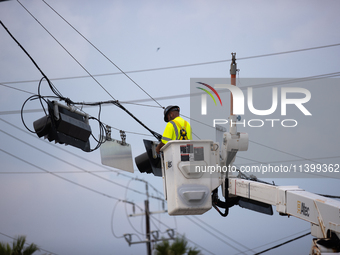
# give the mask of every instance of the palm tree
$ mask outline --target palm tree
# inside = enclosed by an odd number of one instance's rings
[[[191,255],[199,255],[200,251],[195,248],[188,247],[188,243],[185,238],[186,237],[180,237],[182,238],[177,237],[174,242],[170,245],[169,241],[164,239],[163,240],[163,241],[155,246],[155,250],[156,250],[155,254],[158,255],[186,255],[184,254]]]
[[[28,246],[24,248],[24,247],[26,240],[26,236],[20,236],[14,241],[13,242],[12,247],[7,243],[0,243],[0,255],[30,255],[37,251],[41,251],[40,250],[37,245],[33,243]]]

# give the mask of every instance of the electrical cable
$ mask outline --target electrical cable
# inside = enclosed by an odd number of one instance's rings
[[[113,222],[115,212],[116,208],[119,203],[119,202],[123,202],[122,201],[118,201],[116,202],[111,215],[111,232],[115,238],[119,239],[120,238],[124,238],[125,236],[126,235],[118,236],[114,233]],[[134,235],[137,236],[140,241],[141,241],[140,237],[138,235],[134,234],[130,234],[130,235]],[[132,203],[130,202],[125,202],[125,204],[128,203]]]
[[[161,139],[161,135],[156,132],[155,132],[150,129],[143,123],[138,119],[129,111],[116,100],[99,82],[99,81],[92,76],[88,71],[61,43],[44,27],[24,5],[18,0],[17,0],[20,5],[31,15],[33,19],[35,19],[38,23],[67,53],[83,68],[83,70],[89,74],[97,84],[101,86],[107,94],[111,96],[111,98],[115,100],[114,104],[123,110],[151,133],[155,138],[159,140]],[[63,97],[60,93],[53,85],[35,62],[33,59],[8,30],[2,22],[0,20],[1,24],[8,33],[15,41],[24,51],[29,57],[38,69],[49,84],[50,87],[53,93],[58,97],[66,102],[66,103],[70,104],[74,103],[69,99]],[[41,81],[40,79],[38,90],[38,96],[39,100],[41,100],[40,89],[40,85]],[[94,150],[100,147],[100,143],[98,143]]]
[[[272,244],[285,239],[289,238],[293,236],[295,236],[299,234],[304,233],[310,229],[305,229],[307,230],[300,231],[296,233],[292,234],[282,238],[280,238],[274,241],[269,242],[265,244],[258,246],[252,248],[253,250],[258,249],[262,247],[267,246],[270,244]],[[238,254],[234,254],[234,255],[238,255],[242,253],[236,253]]]
[[[13,157],[25,163],[30,165],[47,173],[51,174],[56,177],[60,178],[75,185],[79,186],[96,193],[107,197],[110,198],[117,200],[117,202],[132,203],[134,203],[126,200],[123,200],[104,193],[102,193],[93,189],[80,184],[74,182],[56,174],[52,172],[46,170],[42,168],[14,155],[8,152],[3,150],[0,147],[0,151],[4,152],[4,153]],[[200,246],[202,249],[206,250],[205,248]],[[166,225],[162,222],[159,222],[164,225]],[[151,214],[150,217],[152,217]],[[191,242],[195,243],[192,241],[191,241]],[[156,190],[154,187],[153,188]],[[167,227],[169,228],[168,225]],[[137,237],[139,238],[138,235]],[[189,238],[188,240],[190,241]],[[197,245],[196,242],[195,244]],[[117,203],[116,204],[117,206]],[[112,225],[111,226],[112,228]],[[114,232],[113,233],[114,235]]]
[[[100,122],[99,119],[98,122]],[[41,99],[40,97],[39,99]]]
[[[88,171],[80,167],[69,162],[54,155],[49,153],[46,151],[38,148],[34,146],[29,143],[22,140],[0,129],[0,133],[1,132],[23,143],[28,146],[37,150],[49,156],[62,162],[80,170],[84,172],[92,175],[98,178],[106,181],[121,187],[127,189],[128,189],[139,194],[145,195],[146,194],[142,192],[125,186],[119,183],[113,181],[109,179],[105,178],[101,176]],[[51,173],[53,172],[48,172]]]
[[[93,192],[104,196],[115,200],[123,201],[122,199],[106,194],[93,189],[81,184],[75,182],[61,176],[47,170],[38,166],[23,159],[2,149],[0,147],[0,151],[10,156],[31,166],[41,170],[70,183],[88,190]]]
[[[42,23],[26,8],[19,0],[16,1],[26,10],[26,11],[49,35],[61,46],[76,63],[102,88],[111,98],[115,100],[115,99],[100,83],[79,61],[62,45]],[[47,78],[46,75],[45,77]]]
[[[268,163],[259,161],[252,159],[244,157],[238,155],[237,158],[239,158],[254,162],[257,162],[252,164],[255,164],[253,165],[260,164],[268,164],[269,162]],[[244,164],[247,165],[249,164]]]
[[[134,179],[137,177],[132,177],[117,170],[115,170],[97,163],[97,162],[92,161],[85,157],[80,156],[70,151],[68,151],[61,147],[57,147],[53,146],[54,145],[49,142],[44,140],[40,140],[41,142],[45,142],[47,144],[64,152],[67,152],[68,154],[78,158],[89,163],[91,163],[103,169],[105,169],[109,171],[130,179]],[[13,124],[1,118],[0,117],[0,121],[2,121],[11,126],[12,127],[16,128],[16,129],[25,133],[35,138],[36,138],[36,136],[32,134],[26,132],[24,129],[20,128]],[[147,184],[151,187],[157,192],[159,192],[159,194],[163,194],[155,188],[155,187],[150,184]]]
[[[270,146],[265,145],[254,141],[249,139],[249,142],[251,142],[258,145],[265,147],[278,152],[288,155],[296,157],[306,161],[309,161],[317,164],[321,164],[321,163],[314,160],[310,160],[310,159],[299,156],[298,155],[283,151],[284,150],[277,149]],[[318,176],[323,177],[328,177],[326,176],[321,174],[305,172],[302,172],[302,173],[310,175]],[[333,177],[335,179],[340,179],[340,176],[339,178]]]
[[[146,235],[142,232],[143,230],[142,228],[142,231],[137,230],[133,225],[130,220],[130,218],[127,212],[126,202],[125,204],[125,213],[127,218],[130,225],[133,229],[135,231],[139,234],[143,236],[144,236]],[[127,198],[127,190],[129,189],[126,189],[125,192],[125,201]],[[132,179],[127,183],[127,186],[128,188],[130,184],[133,179]],[[143,211],[142,208],[141,211]]]
[[[340,199],[340,196],[331,195],[323,194],[316,194],[322,196],[329,198],[331,198]]]
[[[114,206],[111,216],[111,232],[115,238],[119,239],[120,238],[124,238],[124,235],[120,236],[117,236],[114,232],[113,225],[113,221],[114,215],[116,208],[120,201],[117,201]]]
[[[4,152],[4,153],[13,157],[23,162],[41,170],[54,176],[62,179],[73,184],[81,187],[96,193],[107,197],[113,199],[117,200],[117,202],[132,203],[125,199],[123,200],[104,193],[98,191],[83,185],[79,184],[68,179],[58,175],[52,172],[46,170],[25,160],[14,155],[0,148],[0,151]],[[112,231],[113,235],[115,235],[113,231],[113,228]],[[115,208],[116,206],[119,203],[116,203]],[[114,210],[113,213],[114,215]],[[112,217],[113,219],[113,214]],[[112,223],[111,226],[112,228]],[[117,238],[119,238],[118,236]]]
[[[332,73],[324,74],[314,76],[310,76],[301,78],[296,78],[275,83],[271,82],[272,83],[267,83],[251,85],[247,86],[239,87],[242,91],[243,90],[249,87],[260,88],[278,85],[282,85],[299,82],[316,80],[318,79],[322,79],[336,77],[340,76],[340,72],[336,72]],[[186,94],[181,94],[169,96],[160,97],[154,98],[159,101],[162,100],[166,100],[174,98],[183,98],[198,95],[200,95],[200,93],[192,94],[193,93],[190,93]],[[137,100],[120,102],[122,104],[136,104],[138,103],[150,101],[151,100],[147,98],[145,99],[141,99]],[[191,117],[184,116],[190,119],[195,121],[196,120],[189,118]],[[7,82],[5,83],[9,83],[11,82]],[[2,112],[0,112],[1,116]],[[183,116],[185,115],[180,114]],[[0,85],[2,85],[1,82]]]
[[[240,158],[251,161],[255,162],[257,163],[237,163],[240,165],[249,165],[266,164],[272,164],[288,162],[293,162],[306,161],[303,159],[287,160],[275,161],[265,162],[261,162],[251,159],[244,157],[236,156],[239,158]],[[328,157],[310,158],[306,158],[306,160],[322,160],[329,159],[340,158],[340,156],[330,156],[332,157]]]
[[[44,78],[45,78],[49,85],[51,89],[57,96],[62,97],[60,93],[53,85],[47,77],[34,60],[30,55],[24,48],[16,39],[10,32],[7,27],[3,24],[1,20],[0,19],[0,23],[5,30],[9,35],[18,45],[24,52],[29,58],[35,66],[39,71]]]
[[[118,186],[122,187],[126,189],[126,191],[129,190],[142,195],[146,195],[146,193],[144,193],[138,190],[131,188],[127,185],[127,186],[113,181],[111,180],[95,174],[69,162],[54,155],[47,152],[47,151],[40,149],[29,143],[22,140],[0,129],[0,133],[1,132],[27,145],[41,152],[62,162],[80,170],[85,173],[88,173],[98,178],[109,182]],[[71,152],[67,152],[67,153],[80,158],[83,160],[87,160],[87,161],[97,165],[105,169],[107,169],[107,168],[93,162],[77,155]],[[130,181],[135,180],[140,180],[140,179],[132,177],[110,169],[111,172],[115,172],[123,176],[130,178]],[[25,131],[6,121],[0,118],[0,120],[24,132],[26,132]],[[155,187],[150,184],[147,184],[151,187],[157,192],[160,194],[163,194],[155,188]],[[153,196],[149,196],[155,199],[163,200],[162,198]],[[54,145],[48,142],[46,143],[50,145],[50,147]],[[148,183],[148,182],[143,180],[143,182]],[[32,137],[36,137],[33,134]],[[61,151],[62,149],[58,147]],[[62,150],[65,151],[67,150]]]
[[[265,56],[270,56],[274,54],[265,54],[267,55],[262,55]],[[253,57],[248,57],[251,58],[255,58]],[[297,51],[293,51],[291,52],[295,52]],[[247,59],[245,58],[243,58],[243,59]],[[279,53],[282,54],[284,53]],[[289,53],[290,53],[290,52],[289,51]],[[239,60],[240,60],[240,59],[239,58]],[[242,59],[242,58],[241,58],[241,59]]]
[[[54,253],[44,249],[40,248],[40,246],[38,246],[40,251],[42,251],[46,252],[51,255],[57,255],[57,253]],[[5,234],[1,232],[0,233],[0,234],[9,238],[13,240],[17,240],[18,239],[11,236]],[[26,242],[25,244],[27,245],[31,245],[31,244]]]
[[[42,101],[44,99],[45,103],[49,103],[45,100],[46,96],[45,97],[41,96],[40,92],[41,84],[44,79],[48,82],[49,86],[52,91],[56,96],[58,98],[63,100],[69,104],[71,102],[69,98],[64,98],[61,94],[53,85],[34,60],[24,48],[15,38],[10,32],[4,24],[0,21],[0,23],[10,36],[19,46],[25,53],[30,59],[38,70],[39,70],[43,77],[39,82],[38,89],[38,95],[34,95],[29,97],[23,104],[21,110],[21,119],[23,124],[26,128],[26,129],[32,133],[36,133],[36,132],[29,129],[25,123],[23,116],[23,111],[24,107],[28,101],[39,99],[40,103],[45,114],[46,115],[48,115],[43,105]],[[100,134],[101,132],[100,139],[97,145],[94,149],[90,149],[90,151],[93,151],[99,148],[102,143],[105,142],[104,136],[102,135],[103,129],[102,125],[101,125],[100,121],[98,121],[100,126]],[[17,1],[28,11],[20,2],[19,0]],[[89,119],[95,119],[93,117]],[[39,24],[41,23],[38,20]],[[105,126],[104,129],[105,131]]]
[[[112,171],[106,170],[96,170],[94,171],[88,171],[84,172],[80,171],[56,171],[52,173],[65,174],[78,174],[95,173],[109,173]],[[0,174],[47,174],[49,173],[33,171],[29,172],[15,172],[13,171],[9,172],[5,172],[1,171]]]
[[[33,95],[34,95],[34,93],[21,89],[16,88],[12,86],[7,85],[3,83],[0,83],[0,86],[2,86],[15,90],[26,93]]]
[[[258,255],[266,252],[277,248],[284,245],[299,239],[311,234],[311,232],[307,232],[309,233],[306,233],[302,235],[292,239],[280,244],[267,249],[262,251],[255,254],[253,255]]]
[[[188,238],[184,235],[180,233],[177,231],[176,230],[176,234],[183,237],[187,240],[195,245],[200,248],[204,250],[210,254],[214,255],[214,253],[213,253],[209,250],[200,245]],[[157,221],[161,224],[163,225],[168,229],[172,229],[169,226],[164,223],[165,222],[160,221],[152,215],[150,215],[150,218],[155,218],[153,219]]]
[[[41,0],[52,10],[64,21],[75,31],[84,39],[94,48],[104,57],[113,65],[123,74],[132,82],[139,88],[155,102],[162,108],[164,109],[164,107],[158,102],[148,93],[139,85],[129,76],[120,68],[109,58],[100,50],[90,41],[81,33],[71,24],[61,15],[52,7],[44,0]]]
[[[245,253],[233,245],[228,242],[217,235],[216,235],[212,232],[210,231],[206,228],[202,226],[189,217],[187,215],[186,218],[187,219],[195,224],[204,230],[211,235],[217,239],[221,241],[225,244],[236,250],[241,253],[245,254]]]
[[[249,252],[247,251],[256,252],[253,249],[249,248],[243,244],[239,242],[222,232],[208,224],[202,220],[198,217],[194,215],[190,216],[194,218],[198,221],[212,229],[214,231],[223,236],[227,238],[233,242],[246,249],[248,249],[243,252]]]
[[[116,183],[106,179],[99,176],[96,177],[109,181],[113,183],[121,186],[125,188],[127,193],[127,190],[130,190],[139,193],[143,195],[145,195],[147,194],[136,190],[129,187],[129,185],[126,186],[119,184]],[[62,160],[62,161],[71,165],[72,166],[77,168],[80,169],[86,173],[90,173],[90,172],[83,169],[68,162],[64,160]],[[120,201],[127,203],[133,204],[139,208],[142,211],[141,207],[133,203],[128,201],[125,195],[125,199]],[[50,156],[60,160],[61,159],[54,156],[33,146],[30,147],[32,147],[36,149],[49,155]],[[9,124],[14,127],[24,132],[26,132],[25,131],[8,122],[3,120],[4,122]],[[130,182],[133,180],[139,180],[141,179],[131,177],[126,175],[126,177],[128,177],[130,178]],[[159,191],[153,186],[149,184],[148,185],[152,187],[156,192],[161,193],[160,191]],[[31,145],[25,142],[20,139],[16,139],[24,143],[29,146]],[[159,199],[161,199],[157,197],[151,196],[151,197]],[[8,133],[4,132],[5,134],[9,135]],[[70,154],[73,154],[74,156],[78,156],[72,153]],[[88,161],[95,164],[95,162]],[[147,183],[149,182],[147,182],[143,180],[143,182]],[[14,137],[10,135],[12,138],[16,138]],[[48,173],[53,173],[51,172],[45,172]],[[2,120],[1,117],[0,120]],[[1,132],[3,131],[1,130],[0,130]],[[87,158],[82,158],[85,159]],[[135,230],[138,232],[136,229]]]
[[[114,104],[123,110],[140,124],[152,134],[156,139],[160,141],[161,139],[161,135],[156,132],[151,130],[143,123],[138,119],[129,111],[123,106],[119,103],[119,101],[115,99],[93,75],[75,58],[58,40],[47,30],[45,26],[43,26],[41,22],[22,4],[19,0],[17,0],[18,2],[31,16],[51,37],[59,44],[80,67],[89,75],[90,75],[93,80],[116,102]],[[63,98],[60,94],[60,98],[65,100],[66,102],[70,99]],[[48,79],[45,74],[44,77],[45,77],[47,81]],[[101,145],[97,146],[100,147],[100,146]]]
[[[230,62],[233,60],[231,59],[224,59],[226,60],[221,60],[205,62],[188,64],[164,67],[154,68],[135,70],[129,71],[125,71],[126,74],[131,73],[137,73],[155,71],[159,71],[164,70],[181,68],[198,66],[202,65],[217,64],[221,63]],[[272,56],[279,55],[294,53],[311,50],[340,46],[340,43],[336,43],[338,44],[333,44],[314,47],[287,51],[257,55],[245,57],[237,58],[237,60],[243,60],[259,58]],[[65,80],[70,79],[89,78],[89,76],[74,76],[70,77],[63,77],[50,79],[53,80]],[[94,74],[95,77],[116,75],[120,75],[123,73],[121,72],[117,72],[116,73]],[[26,81],[4,82],[9,84],[12,83],[24,83],[37,82],[37,80],[26,80]],[[159,99],[154,99],[157,100]]]
[[[306,51],[319,49],[331,47],[340,46],[340,43],[336,43],[338,44],[333,44],[321,46],[312,47],[308,48],[299,49],[295,50],[285,51],[273,53],[257,55],[245,57],[237,58],[237,60],[246,60],[250,59],[266,57],[273,56],[281,55],[286,54],[301,52]]]

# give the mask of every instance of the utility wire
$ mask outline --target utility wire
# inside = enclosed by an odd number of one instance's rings
[[[0,19],[0,23],[2,26],[10,36],[24,52],[29,58],[35,66],[39,71],[43,77],[44,77],[48,80],[47,76],[44,73],[37,64],[34,60],[25,49],[16,39],[10,32],[7,28],[2,22]]]
[[[259,57],[263,57],[276,55],[290,53],[301,51],[304,51],[302,50],[296,50],[294,51],[284,52],[272,54],[268,54],[257,56],[250,57],[244,58],[238,58],[238,60],[245,59],[247,59]],[[321,47],[313,47],[315,48],[303,49],[305,50],[316,49],[323,48]],[[158,102],[147,93],[145,94],[147,94],[157,103],[162,107]],[[120,71],[126,75],[121,69],[116,66]],[[308,233],[304,235],[300,237],[298,238],[300,238],[304,236],[310,234]],[[337,45],[332,45],[328,47],[335,46],[339,46]],[[137,83],[136,85],[139,87],[139,86]],[[141,89],[145,92],[142,88]],[[275,248],[278,247],[277,245]],[[44,0],[43,2],[45,2],[47,4]],[[18,2],[21,4],[19,1]],[[59,15],[58,12],[57,14]],[[85,37],[84,39],[86,39]],[[290,242],[289,240],[288,242]],[[263,252],[265,252],[264,250]],[[260,254],[259,252],[258,254]]]
[[[241,87],[237,87],[243,90],[244,90],[248,88],[248,87],[257,88],[269,87],[274,86],[279,86],[294,83],[308,81],[316,80],[320,79],[331,78],[340,76],[340,72],[335,72],[331,73],[323,74],[318,75],[302,77],[303,78],[295,78],[287,80],[258,84],[250,85]],[[166,96],[154,98],[156,100],[165,100],[175,98],[183,98],[193,96],[198,96],[202,94],[198,92],[199,93],[191,93],[174,95],[170,96]],[[144,99],[142,99],[130,101],[123,101],[120,103],[138,103],[150,101],[152,100],[148,98]],[[23,83],[26,81],[18,81],[14,82],[6,82],[0,83],[0,85],[5,86],[9,88],[16,89],[16,88],[6,85],[5,84]],[[35,80],[33,81],[28,81],[31,82],[37,82],[40,80]],[[27,93],[31,93],[32,92],[22,91]]]
[[[177,231],[176,230],[176,234],[183,237],[187,240],[195,245],[200,248],[204,250],[210,254],[214,255],[214,253],[213,253],[209,250],[205,248],[199,244],[186,237],[186,236],[182,234]],[[169,229],[171,228],[163,222],[156,218],[152,215],[150,215],[150,218],[152,218],[156,221],[160,223],[162,225]]]
[[[247,86],[239,87],[241,90],[245,90],[249,87],[255,88],[259,88],[283,85],[288,84],[299,82],[309,81],[321,79],[337,77],[340,76],[340,72],[334,72],[332,73],[322,74],[313,76],[309,76],[301,78],[296,78],[282,81],[274,82],[259,84],[251,85]],[[177,98],[175,99],[202,95],[200,94],[202,93],[189,93],[185,94],[177,94],[177,95],[158,97],[154,99],[158,101],[163,100],[167,100],[175,98]],[[150,100],[152,99],[147,98],[145,99],[139,99],[137,100],[123,101],[119,103],[123,104],[134,104],[151,101]],[[20,112],[10,111],[12,112],[5,111],[7,112],[0,112],[0,115],[5,114],[13,114],[18,113]],[[0,83],[0,85],[5,86],[9,88],[16,89],[16,88],[8,86],[3,83]],[[10,84],[10,82],[6,82],[4,83]],[[24,91],[23,92],[29,93],[31,92]],[[21,83],[19,82],[14,82],[17,83]]]
[[[82,168],[67,161],[56,156],[34,146],[29,143],[22,140],[0,129],[0,133],[1,132],[23,143],[28,146],[37,150],[47,155],[64,163],[69,165],[74,168],[76,168],[84,172],[92,175],[98,178],[106,181],[116,185],[143,195],[147,195],[146,194],[140,191],[128,187],[124,185],[113,181],[96,174],[92,172],[86,170]],[[52,174],[52,172],[48,172],[51,174]]]
[[[67,154],[71,155],[89,163],[91,163],[107,171],[116,173],[118,177],[118,175],[134,180],[142,180],[137,177],[132,177],[120,171],[112,169],[97,163],[97,162],[92,161],[85,157],[80,156],[70,151],[65,150],[64,148],[52,145],[54,144],[44,140],[39,140],[64,152],[67,152]],[[0,117],[0,121],[2,121],[14,128],[27,134],[35,138],[36,138],[36,136],[32,134],[21,128],[20,128],[13,124],[1,118]],[[156,193],[163,195],[163,193],[155,188],[153,185],[144,180],[141,181],[148,183],[148,186],[152,188],[152,189],[156,191]],[[158,198],[151,195],[150,196],[151,197],[156,198]],[[85,173],[89,172],[90,171],[85,171]]]
[[[57,254],[41,248],[38,246],[39,250],[46,252],[47,252],[51,255],[57,255]],[[6,234],[5,234],[1,232],[0,233],[0,234],[9,238],[13,240],[17,240],[17,238],[15,238]],[[32,245],[30,243],[26,243],[26,245]]]
[[[299,82],[315,80],[320,79],[336,77],[340,76],[340,72],[333,72],[335,73],[330,73],[313,76],[311,76],[300,78],[296,78],[277,82],[273,82],[260,84],[251,85],[247,86],[239,87],[240,89],[244,90],[249,87],[258,88],[268,87],[273,86],[282,85]],[[174,98],[178,99],[179,98],[183,98],[193,96],[198,96],[202,94],[200,93],[188,93],[186,94],[181,94],[169,96],[159,97],[155,98],[155,100],[166,100]],[[120,102],[120,104],[136,104],[149,101],[151,99],[147,98],[146,99],[142,99],[125,101]],[[0,111],[0,115],[15,114],[20,113],[20,111]],[[33,112],[40,111],[42,110],[33,109],[35,110],[25,110],[28,112]],[[0,85],[5,86],[9,88],[16,89],[16,88],[0,83]],[[182,114],[181,115],[191,120],[196,121],[196,120]],[[197,121],[198,122],[202,124],[207,125],[207,124]],[[23,91],[24,92],[32,94],[31,93],[31,92]]]
[[[186,220],[187,219],[195,224],[211,235],[217,239],[221,241],[225,244],[236,250],[241,253],[245,254],[245,253],[236,247],[229,243],[224,239],[223,239],[219,236],[213,233],[209,230],[196,222],[190,217],[186,216]]]
[[[214,236],[219,239],[219,238],[220,237],[216,236],[209,231],[206,232],[208,232]],[[190,219],[189,220],[193,222],[202,228],[204,228],[198,224]],[[222,241],[226,243],[225,240],[220,240]],[[234,247],[231,245],[227,243],[229,245],[234,248],[236,247]],[[50,172],[46,171],[49,173],[52,173]],[[239,250],[236,248],[238,251],[241,251]],[[2,152],[3,150],[0,149]],[[121,201],[120,199],[119,201]],[[124,201],[126,201],[125,199]]]
[[[111,215],[111,232],[115,238],[120,239],[118,238],[123,238],[124,236],[125,235],[120,236],[116,235],[114,231],[113,225],[113,221],[116,208],[120,201],[118,201],[116,202]],[[135,234],[130,234],[133,235],[137,236],[140,241],[141,241],[141,240],[139,236]],[[140,208],[140,207],[136,205],[136,206]]]
[[[27,93],[32,95],[36,94],[22,89],[16,88],[12,86],[7,85],[3,83],[0,83],[0,85],[8,88],[16,90],[22,92]]]
[[[254,252],[255,251],[250,248],[249,248],[243,244],[237,241],[224,233],[213,227],[204,221],[202,220],[198,217],[194,215],[190,216],[194,218],[198,221],[207,226],[219,234],[227,238],[236,244],[237,244],[242,247],[248,250],[244,251],[245,252],[250,251]],[[188,215],[187,217],[189,217]]]
[[[23,7],[42,28],[57,42],[70,56],[87,74],[91,76],[94,81],[114,100],[116,101],[115,104],[117,106],[123,110],[133,118],[146,129],[159,140],[161,139],[161,135],[156,132],[155,132],[150,129],[123,106],[104,88],[101,84],[77,59],[59,42],[49,31],[45,26],[43,26],[41,22],[18,0],[17,0],[19,4]],[[112,62],[122,73],[124,72],[117,66]],[[46,76],[44,74],[44,77],[48,80]]]
[[[288,162],[294,162],[305,161],[304,159],[288,160],[275,161],[265,162],[261,162],[251,159],[244,157],[236,156],[239,158],[240,158],[251,161],[255,162],[257,163],[237,163],[240,165],[249,165],[266,164],[274,164]],[[327,157],[311,158],[305,159],[308,160],[322,160],[329,159],[340,158],[340,156],[330,156],[332,157]]]
[[[61,179],[70,183],[78,186],[93,192],[104,196],[115,200],[122,201],[126,202],[125,201],[119,198],[103,193],[88,187],[70,180],[54,173],[47,170],[38,166],[23,159],[2,149],[0,147],[0,151],[12,157],[29,165],[36,168],[41,170]]]
[[[284,245],[299,239],[309,235],[312,233],[310,232],[307,233],[302,235],[287,241],[280,244],[267,249],[257,253],[254,255],[258,255],[266,252],[277,248]]]
[[[199,244],[190,239],[184,235],[178,232],[175,233],[180,236],[181,236],[198,247],[204,250],[210,254],[214,255],[214,253],[213,253],[209,250],[205,248]]]
[[[282,240],[287,239],[287,238],[295,236],[304,232],[308,231],[309,229],[301,231],[300,231],[294,234],[289,235],[285,237],[278,239],[274,241],[272,241],[268,243],[252,248],[254,249],[252,250],[256,249],[266,246],[268,246],[270,244],[275,243]],[[236,253],[238,254],[234,254],[234,255],[238,255],[242,253]]]
[[[129,111],[123,106],[119,103],[119,101],[115,99],[95,77],[77,60],[49,31],[46,27],[42,25],[42,24],[25,6],[18,0],[17,0],[18,2],[31,16],[51,37],[66,51],[69,55],[87,74],[91,76],[94,81],[115,101],[114,104],[118,107],[123,110],[134,119],[141,125],[151,133],[156,139],[161,140],[161,135],[154,131],[149,128],[137,118]],[[43,76],[47,79],[45,80],[49,81],[45,74]],[[62,98],[61,94],[57,95],[61,98]],[[52,90],[53,90],[53,86],[50,86]]]
[[[331,198],[340,199],[340,196],[329,195],[325,194],[316,194],[322,196],[329,198]]]
[[[29,58],[31,61],[39,71],[43,77],[44,78],[45,78],[48,83],[50,88],[57,96],[62,97],[61,93],[56,89],[45,74],[40,68],[38,65],[30,55],[25,49],[16,39],[10,32],[7,28],[2,22],[0,19],[0,23],[5,30],[9,35],[17,44],[24,52]]]
[[[61,44],[51,33],[33,14],[18,0],[16,1],[25,9],[27,13],[29,13],[32,18],[51,36],[68,54],[88,75],[107,93],[112,99],[116,100],[100,83],[82,64]]]
[[[60,174],[78,174],[95,173],[112,173],[112,171],[108,170],[97,170],[95,171],[56,171],[58,172],[54,171],[53,173]],[[48,174],[45,172],[32,171],[30,172],[17,172],[11,171],[9,172],[0,172],[0,174],[34,174]]]
[[[129,76],[120,68],[109,58],[101,51],[90,41],[81,33],[71,24],[61,15],[52,7],[44,0],[41,0],[52,10],[64,21],[73,29],[84,39],[94,48],[104,57],[113,65],[123,74],[140,89],[147,95],[162,108],[165,108],[158,102],[148,93],[139,85]]]
[[[125,213],[129,224],[132,228],[135,231],[139,234],[143,236],[144,236],[146,235],[142,232],[136,229],[131,222],[130,217],[128,215],[127,210],[127,206],[125,202]],[[132,179],[127,183],[127,187],[129,187],[130,184],[133,179]],[[127,188],[125,191],[125,199],[127,199]],[[147,195],[147,193],[143,193],[146,195]]]
[[[321,46],[312,47],[308,48],[299,49],[295,50],[285,51],[273,53],[257,55],[245,57],[237,58],[237,60],[244,60],[258,58],[273,56],[281,55],[285,54],[289,54],[294,53],[306,51],[319,49],[332,47],[339,46],[340,46],[340,43],[336,43],[338,44],[333,44]]]
[[[295,157],[303,160],[312,162],[317,164],[321,164],[320,162],[303,157],[302,157],[298,155],[283,151],[284,150],[277,149],[270,146],[259,143],[249,139],[249,142],[251,142],[258,145],[275,151],[288,155],[293,156]],[[321,174],[305,172],[302,172],[302,173],[310,175],[325,177],[328,177],[326,176]],[[332,177],[339,180],[340,178]]]
[[[232,59],[224,59],[226,60],[221,60],[205,62],[189,64],[187,64],[172,66],[156,68],[143,69],[137,70],[127,71],[123,72],[126,74],[131,73],[137,73],[154,71],[158,71],[172,69],[190,67],[203,65],[216,64],[228,62],[232,61]],[[333,47],[340,46],[340,43],[336,43],[338,44],[333,44],[314,47],[308,48],[299,49],[295,50],[278,52],[251,56],[245,57],[237,58],[237,60],[243,60],[259,58],[279,55],[288,54],[306,51]],[[63,77],[50,79],[53,80],[65,80],[70,79],[89,78],[89,76],[72,76],[68,77]],[[121,72],[117,72],[115,73],[110,73],[98,74],[92,75],[97,77],[102,76],[120,75],[123,73]],[[39,80],[25,80],[27,81],[5,82],[6,83],[25,83],[36,82]]]

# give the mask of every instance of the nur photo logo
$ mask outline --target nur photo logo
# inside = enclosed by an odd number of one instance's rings
[[[233,121],[232,119],[226,119],[226,114],[222,107],[223,105],[221,96],[223,92],[230,92],[232,98],[223,99],[224,103],[229,102],[232,110],[232,115],[244,115],[246,106],[250,113],[259,116],[266,116],[266,119],[257,119],[243,120],[235,124],[245,126],[248,124],[249,127],[262,127],[265,123],[269,123],[273,127],[280,122],[282,127],[295,127],[298,123],[296,119],[282,119],[274,118],[270,119],[270,116],[276,112],[276,116],[278,115],[277,111],[278,109],[281,116],[287,116],[287,107],[291,111],[296,111],[297,110],[305,116],[312,116],[311,112],[306,108],[305,104],[311,100],[311,94],[308,89],[299,87],[270,87],[271,94],[262,95],[258,94],[254,95],[252,86],[246,86],[246,88],[242,88],[229,84],[223,84],[219,83],[219,80],[210,79],[210,82],[195,81],[195,85],[199,84],[203,86],[195,86],[196,94],[198,89],[205,92],[201,94],[200,103],[200,115],[202,116],[211,115],[220,112],[221,118],[214,118],[211,124],[214,128],[216,124],[223,125]],[[269,107],[259,109],[254,106],[254,99],[271,103]],[[208,94],[216,107],[211,106],[212,104],[208,102],[207,96]],[[246,93],[245,93],[241,90],[246,90]]]

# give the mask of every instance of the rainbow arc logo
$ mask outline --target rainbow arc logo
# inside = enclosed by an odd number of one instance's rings
[[[211,86],[205,83],[199,82],[197,82],[197,83],[205,86],[211,90],[217,97],[222,107],[222,102],[220,97],[216,90]],[[205,92],[212,98],[215,104],[216,106],[217,104],[215,98],[212,93],[208,90],[204,88],[199,87],[195,87],[197,88],[204,91]]]
[[[201,113],[202,115],[206,115],[207,113],[207,94],[212,98],[215,104],[216,107],[217,105],[217,103],[213,94],[208,90],[204,88],[200,87],[195,87],[206,92],[206,94],[202,94],[201,97]],[[222,102],[220,97],[216,90],[211,86],[205,83],[200,82],[196,82],[206,87],[212,91],[217,97],[219,101],[221,106],[222,106]]]

